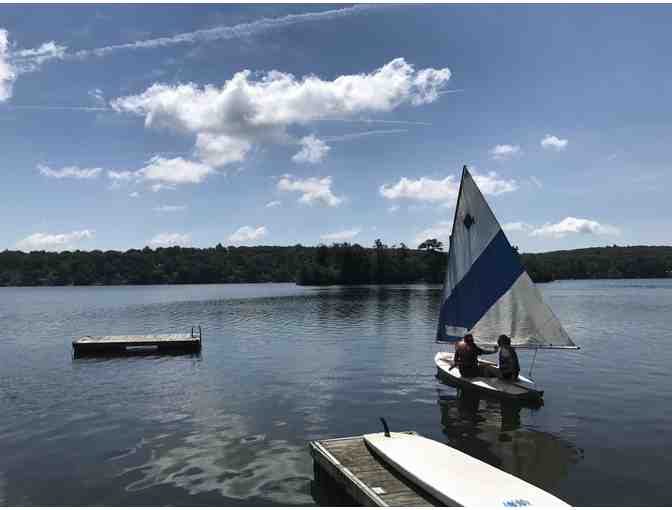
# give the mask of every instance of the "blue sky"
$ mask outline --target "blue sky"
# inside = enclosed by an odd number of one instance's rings
[[[670,161],[670,6],[582,5],[446,5],[417,6],[275,5],[138,5],[0,6],[0,215],[0,249],[124,249],[175,244],[204,247],[218,244],[314,244],[336,240],[371,245],[377,237],[389,244],[404,242],[412,247],[427,236],[448,239],[461,167],[467,163],[513,243],[528,252],[601,245],[670,244],[669,219],[672,215]]]

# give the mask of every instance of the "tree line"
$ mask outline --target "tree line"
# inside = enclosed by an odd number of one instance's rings
[[[377,239],[371,248],[349,243],[336,243],[330,246],[307,247],[302,245],[288,246],[225,247],[220,244],[212,248],[188,248],[176,247],[120,251],[75,251],[53,252],[35,251],[28,253],[6,250],[0,253],[0,286],[124,285],[218,283],[295,282],[301,285],[435,283],[443,282],[447,257],[440,240],[429,239],[413,249],[403,244],[389,246]],[[521,261],[534,281],[579,278],[655,278],[672,276],[672,247],[651,247],[643,246],[623,247],[606,247],[521,255]]]

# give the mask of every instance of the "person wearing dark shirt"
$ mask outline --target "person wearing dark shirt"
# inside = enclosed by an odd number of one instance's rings
[[[516,351],[511,345],[511,341],[509,337],[505,335],[501,335],[498,339],[499,353],[499,368],[500,378],[513,381],[517,380],[520,372],[519,362]]]
[[[468,333],[463,339],[456,344],[455,349],[455,353],[453,362],[450,367],[458,366],[460,373],[463,377],[476,377],[484,374],[479,368],[478,361],[478,355],[497,353],[497,348],[491,351],[480,348],[475,343],[472,335]]]

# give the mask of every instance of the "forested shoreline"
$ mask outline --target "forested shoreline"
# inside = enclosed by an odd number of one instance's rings
[[[0,286],[132,285],[166,284],[295,282],[301,285],[439,283],[443,281],[447,257],[440,242],[431,238],[414,250],[403,244],[388,246],[378,239],[372,248],[348,243],[339,243],[328,246],[307,247],[302,245],[288,246],[225,247],[220,244],[212,248],[187,248],[175,247],[121,251],[75,251],[53,252],[35,251],[28,253],[6,250],[0,253]],[[533,279],[538,282],[566,279],[628,278],[659,278],[672,276],[672,246],[611,246],[521,255],[522,262]]]

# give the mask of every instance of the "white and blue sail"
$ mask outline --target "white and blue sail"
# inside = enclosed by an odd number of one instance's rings
[[[523,267],[517,253],[510,244],[504,232],[465,166],[462,176],[450,241],[447,269],[437,334],[437,342],[455,342],[470,331],[479,343],[495,344],[500,334],[507,334],[515,346],[562,348],[575,347],[573,342],[551,310],[543,301],[540,293]]]

